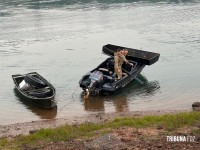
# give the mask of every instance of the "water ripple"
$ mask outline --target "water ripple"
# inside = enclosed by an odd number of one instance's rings
[[[1,122],[18,122],[23,118],[23,121],[47,118],[64,116],[70,114],[85,114],[91,111],[102,111],[106,112],[117,111],[126,111],[135,109],[156,108],[166,104],[165,108],[169,108],[173,104],[177,106],[174,102],[187,104],[185,106],[191,107],[190,102],[199,95],[198,90],[200,87],[199,81],[200,71],[199,59],[200,51],[200,42],[199,38],[200,32],[200,4],[191,4],[189,0],[184,3],[179,3],[174,0],[160,0],[163,3],[157,3],[159,0],[144,1],[130,0],[120,1],[92,0],[83,1],[49,0],[0,0],[0,43],[1,77],[0,100],[3,107],[3,114],[0,115]],[[81,96],[82,89],[78,86],[78,82],[82,75],[102,62],[107,57],[101,54],[102,46],[108,43],[136,48],[141,48],[145,50],[159,52],[161,55],[160,60],[154,65],[150,66],[146,66],[142,72],[143,76],[137,77],[144,82],[143,86],[136,81],[131,82],[122,90],[111,96],[107,96],[91,97],[86,103]],[[11,78],[11,74],[20,73],[25,73],[35,71],[41,73],[48,80],[50,80],[57,90],[58,112],[45,112],[38,110],[36,112],[32,105],[28,105],[22,102],[13,94],[12,89],[14,85]]]
[[[11,49],[9,50],[0,50],[0,56],[10,56],[17,55],[21,55],[25,52],[21,50]]]

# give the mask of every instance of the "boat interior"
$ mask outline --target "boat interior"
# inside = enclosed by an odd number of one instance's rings
[[[24,80],[25,76],[26,75],[19,75],[12,78],[16,79],[15,80],[18,87],[20,83]],[[33,76],[39,79],[40,79],[38,75],[36,74],[30,74]]]
[[[108,76],[113,77],[115,76],[114,69],[114,58],[112,57],[107,59],[104,62],[98,66],[95,70],[97,70],[102,72],[104,76]],[[122,74],[123,78],[125,76],[127,76],[127,72],[130,73],[137,67],[137,62],[130,60],[128,61],[134,65],[132,66],[128,64],[124,63],[123,62],[122,69]]]
[[[92,72],[93,73],[96,71],[100,71],[103,75],[103,82],[106,83],[112,83],[120,81],[125,78],[131,74],[133,74],[135,71],[137,74],[137,70],[142,68],[140,67],[144,65],[144,64],[131,60],[128,60],[129,62],[133,64],[133,66],[132,66],[129,64],[123,63],[122,68],[122,79],[120,80],[116,80],[117,78],[117,76],[114,71],[114,59],[113,57],[109,57],[97,67],[94,69],[89,73],[84,76],[83,77],[80,84],[82,88],[86,88],[89,84],[90,83],[89,79]]]
[[[25,91],[23,92],[29,95],[32,95],[32,93],[42,93],[47,92],[48,89],[49,97],[52,93],[53,95],[53,93],[49,86],[47,85],[45,85],[47,86],[42,88],[30,85],[30,88],[28,89],[22,89],[20,90]],[[21,82],[24,80],[25,76],[26,75],[18,75],[20,76],[13,77],[15,81],[17,87],[19,87]],[[41,80],[37,74],[30,74],[33,76]]]

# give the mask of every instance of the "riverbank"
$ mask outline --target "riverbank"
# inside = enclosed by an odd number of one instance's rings
[[[127,149],[161,149],[165,148],[174,149],[197,149],[200,141],[200,112],[190,112],[170,111],[166,112],[156,111],[149,111],[145,112],[135,112],[113,113],[107,114],[99,113],[73,119],[62,119],[41,121],[9,125],[0,127],[1,137],[7,137],[5,138],[1,138],[0,143],[0,148],[5,149],[78,149],[84,149],[86,145],[90,144],[92,140],[108,133],[113,135],[127,145]],[[194,137],[194,141],[176,142],[172,142],[168,145],[167,136],[177,136]],[[37,143],[37,146],[34,144]]]
[[[99,123],[111,120],[118,117],[128,117],[133,116],[131,117],[141,116],[152,115],[156,115],[173,114],[181,112],[189,112],[192,110],[186,109],[184,110],[178,110],[160,111],[161,110],[153,111],[135,111],[129,112],[131,111],[126,112],[114,113],[107,113],[101,112],[88,115],[81,116],[73,116],[65,118],[61,118],[48,120],[35,121],[29,122],[20,123],[4,125],[0,125],[0,137],[14,137],[22,134],[27,135],[31,132],[38,130],[42,128],[55,128],[65,124],[74,125],[85,123]]]

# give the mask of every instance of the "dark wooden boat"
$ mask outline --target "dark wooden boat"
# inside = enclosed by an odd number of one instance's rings
[[[12,75],[12,76],[17,92],[27,100],[42,108],[54,108],[56,105],[55,97],[56,91],[52,84],[50,83],[44,78],[39,74],[36,72],[30,72],[32,73],[22,74],[24,75],[18,74]]]
[[[116,91],[122,88],[135,79],[142,83],[137,77],[145,66],[147,65],[151,65],[158,61],[160,54],[158,53],[151,52],[140,50],[125,47],[108,44],[102,47],[104,48],[102,49],[103,53],[109,56],[107,59],[94,69],[89,72],[83,76],[79,83],[84,92],[89,91],[90,95],[107,94],[112,94]],[[122,66],[123,74],[122,78],[119,80],[115,79],[114,72],[114,54],[117,50],[118,49],[127,49],[128,51],[128,55],[126,56],[127,60],[133,64],[133,66],[124,63]]]

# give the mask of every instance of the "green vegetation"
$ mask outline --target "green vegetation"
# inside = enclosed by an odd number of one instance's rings
[[[200,129],[196,129],[192,130],[192,133],[195,135],[200,135]]]
[[[107,122],[98,124],[90,124],[70,125],[66,125],[59,127],[55,129],[42,129],[32,134],[27,136],[23,135],[18,136],[15,138],[11,140],[9,140],[5,138],[1,138],[0,141],[0,149],[17,149],[21,147],[19,146],[26,145],[30,146],[40,142],[50,142],[63,141],[75,139],[85,138],[89,138],[103,134],[107,133],[113,129],[122,127],[126,126],[136,128],[156,127],[160,126],[165,130],[169,131],[173,131],[179,128],[186,126],[192,126],[199,122],[200,122],[200,112],[183,112],[185,113],[171,114],[164,115],[158,116],[152,116],[136,117],[132,117],[118,118],[112,121]],[[194,132],[200,132],[195,130]]]

